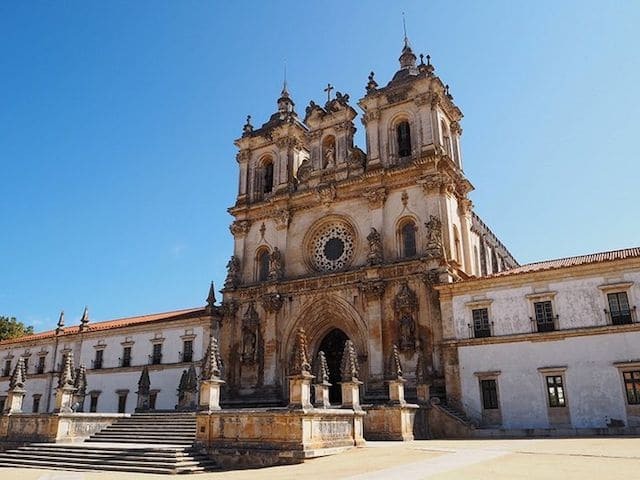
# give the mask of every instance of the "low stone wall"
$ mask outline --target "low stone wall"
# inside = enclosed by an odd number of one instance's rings
[[[13,414],[0,416],[0,445],[5,447],[29,443],[54,442],[60,443],[71,442],[81,442],[93,434],[113,423],[118,419],[129,415],[124,414],[78,413],[68,414]]]
[[[437,403],[433,403],[427,407],[428,411],[427,416],[431,438],[440,439],[448,439],[473,438],[475,427],[470,424],[459,419],[448,412]]]
[[[324,409],[292,410],[283,409],[256,409],[226,410],[209,413],[198,413],[197,418],[197,443],[224,468],[241,468],[293,463],[299,463],[305,459],[337,453],[352,447],[364,445],[363,428],[364,413],[346,409]]]
[[[367,414],[364,419],[364,433],[365,439],[370,440],[410,441],[414,439],[414,425],[416,412],[420,406],[412,404],[406,404],[404,405],[380,405],[370,406],[365,408]]]

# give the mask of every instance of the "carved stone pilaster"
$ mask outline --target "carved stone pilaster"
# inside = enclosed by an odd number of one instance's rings
[[[368,201],[370,209],[374,209],[381,208],[384,204],[386,197],[387,193],[385,187],[377,187],[375,188],[371,188],[364,191],[363,195]]]
[[[385,289],[385,282],[381,280],[368,280],[360,283],[359,288],[361,292],[363,292],[367,300],[379,300],[383,296]]]
[[[278,293],[268,293],[261,296],[261,304],[265,311],[269,313],[277,313],[281,308],[283,304],[283,297]]]
[[[229,227],[231,232],[234,237],[243,237],[247,235],[249,231],[251,224],[250,220],[236,220]]]
[[[460,214],[466,216],[470,216],[472,211],[473,204],[472,201],[467,198],[464,198],[459,200],[459,208]]]

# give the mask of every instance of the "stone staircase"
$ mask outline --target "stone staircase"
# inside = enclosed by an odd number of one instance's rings
[[[54,469],[59,470],[102,470],[141,473],[173,474],[202,472],[216,469],[216,464],[207,456],[197,451],[193,445],[195,439],[196,427],[195,415],[191,413],[154,413],[135,414],[121,419],[110,426],[98,432],[82,443],[65,444],[59,443],[35,443],[0,453],[0,477],[2,477],[1,467]]]

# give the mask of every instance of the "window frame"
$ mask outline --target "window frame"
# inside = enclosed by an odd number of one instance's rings
[[[530,313],[531,329],[532,333],[546,333],[560,330],[559,316],[555,299],[557,292],[545,290],[545,291],[532,293],[525,296],[529,301],[530,305]],[[551,310],[551,317],[543,322],[539,322],[536,308],[536,304],[540,304],[549,302]]]
[[[402,118],[394,122],[394,133],[396,150],[398,158],[408,158],[412,156],[413,152],[412,132],[411,123],[408,118]],[[406,124],[406,132],[401,132],[401,128]]]
[[[634,297],[634,289],[633,291],[634,282],[630,281],[620,281],[609,283],[597,286],[603,292],[603,302],[604,306],[603,310],[605,315],[605,324],[613,326],[633,324],[637,322],[636,315],[636,300]],[[620,295],[619,294],[624,293],[626,297],[628,309],[629,321],[623,322],[614,322],[613,318],[609,295],[614,294]]]
[[[411,216],[407,216],[400,219],[398,223],[397,233],[398,241],[398,257],[401,259],[411,259],[417,257],[418,253],[417,234],[418,229],[416,219]],[[413,234],[413,255],[408,255],[406,251],[406,244],[405,235],[409,231],[408,227],[412,226]],[[404,230],[407,229],[407,232]]]
[[[269,280],[270,261],[271,251],[267,246],[263,245],[257,249],[255,259],[255,282],[265,282]]]
[[[469,338],[474,339],[489,338],[495,336],[492,309],[493,298],[476,298],[473,300],[465,303],[466,311],[467,325]],[[476,334],[473,311],[485,309],[487,310],[488,326],[489,335],[485,336],[476,336]]]
[[[538,372],[541,374],[545,400],[548,411],[552,411],[566,409],[567,413],[569,410],[569,398],[567,392],[566,366],[556,366],[552,367],[544,367],[538,368]],[[562,390],[562,394],[563,400],[562,404],[553,405],[549,389],[548,378],[560,378],[560,384],[559,386]],[[554,380],[553,386],[556,392],[556,397],[557,395],[558,383]]]

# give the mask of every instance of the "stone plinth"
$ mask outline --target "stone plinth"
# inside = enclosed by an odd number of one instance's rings
[[[367,440],[379,440],[410,441],[414,439],[414,424],[416,412],[420,406],[413,404],[405,403],[403,404],[392,404],[372,406],[366,409],[367,414],[364,418],[364,435]]]
[[[199,403],[198,410],[208,412],[220,410],[220,391],[221,387],[225,382],[222,380],[213,378],[209,380],[203,380],[200,382]]]
[[[317,408],[330,408],[329,387],[332,385],[328,383],[321,383],[319,384],[313,384],[314,394],[314,406]]]
[[[428,384],[421,383],[417,384],[416,389],[417,396],[419,403],[421,403],[428,404],[430,400],[430,385]]]
[[[224,467],[232,467],[237,466],[252,467],[282,464],[299,463],[305,459],[337,453],[356,446],[364,445],[363,428],[364,412],[342,409],[302,410],[304,409],[257,409],[223,410],[216,412],[197,414],[197,443],[205,449],[211,457]]]
[[[340,383],[341,387],[342,399],[342,408],[352,409],[356,411],[361,411],[362,409],[360,402],[360,386],[363,383],[359,381],[355,381],[345,382],[344,381]]]
[[[7,396],[5,401],[4,414],[14,414],[22,412],[22,407],[25,394],[25,390],[16,388],[7,392]]]
[[[304,374],[289,377],[289,408],[302,408],[304,409],[312,407],[311,400],[311,382],[313,378],[313,375],[302,373]]]
[[[56,389],[55,400],[54,412],[59,413],[71,413],[74,396],[75,389],[74,387],[65,385]]]
[[[388,402],[393,405],[402,405],[406,404],[404,393],[404,383],[407,382],[403,379],[396,379],[387,381],[388,385],[389,397],[390,401]]]

